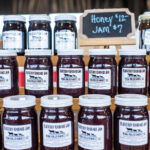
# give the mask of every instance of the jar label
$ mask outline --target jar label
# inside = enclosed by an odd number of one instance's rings
[[[55,49],[58,51],[59,50],[74,49],[75,49],[75,44],[76,46],[75,39],[75,32],[71,32],[70,30],[60,30],[62,31],[57,31],[55,34]]]
[[[59,68],[59,88],[71,89],[82,88],[83,86],[83,69],[81,68]]]
[[[146,68],[122,68],[122,87],[125,88],[145,88],[146,86]]]
[[[9,69],[0,69],[0,90],[6,90],[11,89],[11,70]]]
[[[131,121],[123,120],[119,120],[119,143],[121,144],[133,146],[139,146],[143,145],[148,144],[148,120],[138,121]]]
[[[12,31],[7,31],[3,32],[2,36],[3,40],[2,39],[3,43],[3,49],[24,49],[24,38],[23,34],[24,35],[22,31],[10,30]]]
[[[109,69],[89,69],[88,80],[89,89],[99,89],[97,90],[101,89],[99,90],[111,89],[111,70]]]
[[[150,30],[146,30],[145,32],[144,45],[150,45]]]
[[[31,49],[34,48],[32,49],[38,48],[36,49],[40,48],[43,48],[48,49],[49,47],[49,40],[50,40],[48,31],[40,30],[36,30],[34,31],[30,31],[29,34],[29,48]]]
[[[25,88],[28,90],[48,90],[49,82],[49,71],[47,70],[32,70],[26,69],[25,72]]]
[[[32,147],[32,139],[31,128],[31,124],[23,125],[8,125],[4,124],[3,126],[4,134],[4,148],[14,150],[12,149],[17,150],[21,150],[28,149]]]
[[[104,126],[102,125],[88,125],[80,123],[78,123],[78,142],[79,146],[85,149],[96,150],[100,150],[104,149]]]
[[[57,123],[53,123],[43,122],[43,142],[44,146],[49,147],[64,147],[72,144],[73,140],[72,142],[73,135],[72,130],[72,125],[71,121],[66,121],[68,122]]]

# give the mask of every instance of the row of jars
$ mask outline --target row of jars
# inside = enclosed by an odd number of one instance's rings
[[[147,108],[146,108],[148,100],[147,96],[135,94],[127,94],[117,95],[115,98],[116,109],[114,115],[114,130],[112,130],[112,113],[110,109],[111,101],[111,97],[106,95],[94,94],[89,95],[83,95],[79,97],[79,103],[81,107],[78,116],[78,146],[79,150],[97,150],[101,149],[106,150],[112,150],[112,133],[114,133],[114,144],[115,150],[148,150],[148,146],[149,140],[148,136],[149,122],[149,118]],[[38,148],[37,116],[34,107],[36,102],[36,98],[34,96],[20,95],[15,96],[5,97],[3,103],[4,110],[2,118],[2,122],[4,150],[12,149],[15,150],[37,150]],[[73,102],[71,96],[63,95],[49,95],[41,97],[41,105],[42,109],[40,115],[40,146],[41,150],[74,150],[74,116],[71,107]]]
[[[26,22],[26,18],[22,16],[16,15],[5,15],[3,21],[4,19],[4,23],[2,35],[2,41],[3,49],[8,50],[16,50],[18,55],[24,55],[24,51],[27,47],[27,40],[28,42],[28,49],[52,49],[52,33],[50,24],[51,22],[50,16],[46,15],[31,15],[29,18],[29,24],[28,33],[27,33],[25,24]],[[77,36],[76,21],[76,17],[72,15],[59,15],[55,17],[54,40],[54,52],[56,56],[58,50],[71,49],[76,49],[77,47]]]
[[[90,55],[90,59],[88,67],[88,94],[104,94],[109,95],[113,97],[117,94],[117,66],[115,56],[117,53],[115,49],[93,49],[89,51]],[[26,50],[26,59],[24,67],[25,85],[25,95],[33,95],[37,97],[40,97],[44,95],[53,94],[53,68],[52,63],[50,58],[51,52],[48,50]],[[58,51],[57,74],[57,94],[63,94],[70,95],[74,97],[78,97],[81,95],[85,94],[85,65],[83,59],[83,50],[76,49],[74,50]],[[121,59],[119,65],[119,76],[118,93],[121,94],[127,93],[134,94],[140,94],[147,95],[147,75],[148,69],[146,60],[145,56],[147,51],[143,50],[132,50],[122,49],[120,51]],[[15,51],[1,50],[0,53],[0,97],[2,97],[19,94],[18,79],[18,71],[17,62],[15,57],[16,55]]]

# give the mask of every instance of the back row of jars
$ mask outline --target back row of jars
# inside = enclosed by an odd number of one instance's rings
[[[24,55],[24,52],[27,47],[27,40],[28,42],[28,49],[52,49],[52,33],[50,24],[51,20],[49,16],[47,15],[31,15],[29,18],[29,22],[28,35],[26,32],[26,28],[25,24],[26,22],[26,18],[22,16],[16,15],[6,15],[8,16],[4,16],[4,24],[2,36],[2,41],[3,49],[6,50],[16,50],[18,55]],[[54,54],[56,55],[58,50],[71,49],[76,49],[77,47],[77,36],[76,21],[76,17],[71,15],[59,15],[55,17],[54,40]]]
[[[116,95],[117,91],[117,64],[115,58],[115,56],[117,53],[115,49],[93,49],[89,51],[90,55],[90,59],[88,67],[88,94],[106,94],[112,96]],[[50,56],[50,50],[26,50],[26,60],[24,68],[25,84],[25,95],[33,95],[39,97],[53,93],[53,67]],[[118,81],[118,93],[122,94],[124,93],[137,94],[135,93],[147,95],[147,77],[148,67],[145,56],[146,54],[146,50],[131,50],[121,49],[120,52],[121,58],[118,71],[119,72]],[[85,93],[85,65],[83,59],[83,50],[77,50],[58,51],[57,74],[57,93],[70,95],[74,97],[78,97]],[[1,50],[0,53],[0,97],[18,94],[18,77],[17,62],[15,57],[16,55],[15,51]]]

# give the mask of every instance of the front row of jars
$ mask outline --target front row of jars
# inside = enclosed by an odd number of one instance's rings
[[[116,109],[114,115],[114,142],[115,150],[148,150],[148,139],[149,120],[147,108],[146,108],[148,100],[147,96],[134,94],[123,94],[121,95],[117,95],[115,98]],[[83,95],[79,97],[79,103],[81,107],[78,116],[78,146],[79,150],[96,150],[100,149],[107,150],[112,150],[112,113],[110,109],[111,101],[111,97],[106,95],[92,94],[90,95]],[[71,108],[72,104],[72,97],[65,95],[49,95],[41,97],[41,104],[42,108],[40,116],[40,143],[41,150],[74,150],[74,116]],[[12,96],[4,98],[4,103],[3,105],[5,109],[3,115],[3,128],[4,150],[11,150],[9,149],[18,150],[37,150],[38,148],[37,118],[34,108],[36,102],[34,96],[24,95],[19,95],[17,96]]]
[[[116,50],[112,49],[93,49],[89,51],[90,56],[90,60],[88,66],[88,94],[104,94],[112,96],[116,95],[117,91],[117,66],[115,58]],[[50,56],[51,52],[47,50],[26,50],[26,60],[24,69],[25,75],[25,95],[33,95],[39,97],[53,93],[53,67]],[[62,51],[58,52],[57,73],[57,93],[70,95],[74,97],[78,97],[85,93],[85,65],[83,59],[83,50],[79,50],[72,50]],[[134,50],[124,49],[120,51],[121,59],[119,65],[119,85],[118,90],[119,94],[127,93],[138,94],[147,94],[147,64],[145,56],[147,51],[143,50]],[[0,50],[0,97],[18,94],[18,79],[17,62],[15,58],[16,54],[14,51]]]

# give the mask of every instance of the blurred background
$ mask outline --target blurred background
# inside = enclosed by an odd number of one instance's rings
[[[33,14],[38,13],[36,14],[47,13],[45,14],[54,13],[65,13],[82,12],[86,9],[101,8],[129,8],[130,10],[131,11],[135,13],[136,18],[136,22],[137,22],[139,14],[144,13],[142,12],[150,10],[150,0],[0,0],[0,15],[9,14]]]

